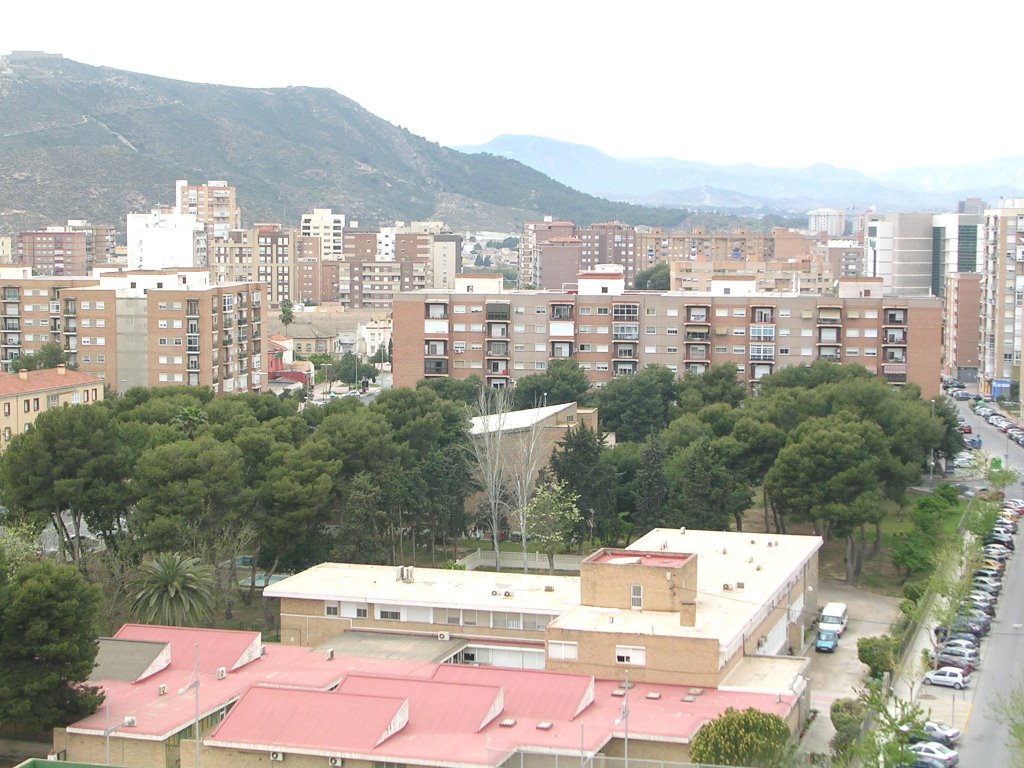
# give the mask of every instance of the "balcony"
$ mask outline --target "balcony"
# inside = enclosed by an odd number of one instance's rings
[[[486,353],[488,357],[496,357],[505,358],[509,357],[509,346],[507,342],[491,342],[487,344]]]
[[[692,331],[688,329],[685,334],[685,341],[690,342],[710,342],[710,331],[708,330],[701,331],[697,330]]]
[[[20,319],[3,319],[2,324],[2,330],[7,331],[20,331]]]
[[[20,316],[20,303],[4,302],[2,309],[2,315],[5,317],[16,317]]]
[[[486,319],[489,321],[508,322],[510,319],[510,305],[506,303],[499,303],[495,304],[486,304]]]
[[[573,320],[573,309],[572,305],[566,304],[553,304],[550,308],[550,319],[555,320]]]
[[[612,340],[617,341],[639,341],[639,330],[638,326],[632,327],[625,327],[613,326]]]
[[[612,372],[614,377],[632,376],[637,373],[637,364],[632,362],[614,363]]]
[[[447,360],[432,360],[424,360],[424,375],[428,376],[435,375],[447,375],[449,371]]]
[[[883,343],[887,345],[896,345],[905,346],[907,343],[906,338],[906,334],[902,332],[886,332]]]

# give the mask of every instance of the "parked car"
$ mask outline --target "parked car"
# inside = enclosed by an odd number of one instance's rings
[[[980,645],[980,636],[969,632],[961,631],[954,631],[950,632],[944,627],[935,627],[935,633],[936,639],[941,642],[943,641],[947,642],[953,640],[961,640],[973,642]]]
[[[970,610],[962,612],[961,615],[957,617],[956,621],[979,627],[982,634],[988,634],[991,628],[991,619],[985,614],[979,611]]]
[[[983,553],[987,559],[990,559],[999,562],[1004,562],[1011,556],[1011,551],[1000,544],[990,544],[984,546]]]
[[[927,721],[916,728],[908,729],[908,742],[913,743],[934,741],[951,748],[955,747],[961,741],[962,735],[960,730],[941,722],[933,721]]]
[[[954,400],[961,401],[965,401],[970,400],[972,396],[964,390],[954,390],[951,395]]]
[[[973,577],[976,578],[982,577],[996,579],[1002,579],[1002,570],[988,567],[982,567],[977,569],[973,573]]]
[[[959,424],[959,429],[962,434],[972,434],[973,430],[970,424],[965,423],[960,425]]]
[[[939,666],[954,666],[963,669],[969,667],[969,672],[980,667],[980,656],[977,650],[966,649],[964,648],[943,647],[935,656],[935,660]]]
[[[839,633],[830,629],[821,629],[818,634],[815,644],[815,652],[834,652],[839,643]]]
[[[995,532],[993,532],[986,535],[983,539],[984,545],[998,544],[1011,551],[1015,550],[1015,544],[1012,536],[1002,534]]]
[[[975,436],[964,439],[965,444],[971,449],[975,450],[980,449],[982,445],[982,441],[980,437]]]
[[[990,602],[985,602],[969,598],[961,604],[961,610],[965,610],[973,612],[979,612],[984,614],[990,618],[994,618],[995,614],[995,604]]]
[[[959,638],[950,638],[943,644],[942,648],[966,648],[972,650],[979,650],[978,641],[973,636],[969,639]]]
[[[912,744],[907,748],[916,755],[931,758],[938,758],[946,768],[951,768],[959,764],[959,755],[957,751],[953,750],[938,742],[919,742],[921,743]]]

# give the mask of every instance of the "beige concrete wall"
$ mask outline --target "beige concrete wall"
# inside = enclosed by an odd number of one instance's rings
[[[558,661],[547,659],[545,668],[551,671],[592,675],[604,679],[624,679],[627,672],[632,681],[708,687],[716,687],[719,681],[718,660],[719,645],[717,639],[657,636],[638,634],[603,632],[586,632],[549,626],[546,635],[548,641],[577,642],[578,659],[574,661]],[[645,647],[647,661],[643,667],[616,663],[616,646]]]
[[[110,766],[130,766],[134,768],[162,768],[168,764],[168,760],[166,742],[146,741],[136,739],[120,738],[117,733],[110,736]],[[68,762],[88,763],[100,765],[105,761],[105,740],[101,735],[93,736],[66,733],[64,729],[56,728],[54,732],[53,748],[55,752],[66,751]]]
[[[534,644],[540,647],[544,641],[544,632],[519,629],[502,629],[486,627],[472,627],[446,624],[383,620],[374,619],[374,603],[367,604],[369,618],[361,619],[324,616],[324,601],[281,598],[281,642],[285,644],[314,647],[350,629],[358,630],[430,636],[442,631],[447,632],[453,637],[478,640],[514,640],[521,644]]]
[[[693,554],[679,568],[665,568],[642,564],[631,565],[584,561],[581,565],[581,604],[586,605],[631,610],[631,587],[638,584],[642,586],[643,610],[681,613],[683,625],[692,626],[694,622],[697,580],[698,558]],[[641,553],[624,551],[626,555],[636,556]]]

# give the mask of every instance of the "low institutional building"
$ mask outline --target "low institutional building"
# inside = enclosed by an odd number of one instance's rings
[[[0,453],[5,450],[13,436],[26,431],[40,414],[57,407],[98,402],[104,398],[104,381],[94,376],[68,369],[63,364],[54,368],[29,371],[21,370],[14,374],[0,373],[0,445]]]

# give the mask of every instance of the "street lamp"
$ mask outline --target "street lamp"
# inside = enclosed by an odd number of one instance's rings
[[[192,682],[178,690],[178,695],[182,695],[191,690],[194,692],[194,725],[195,759],[194,768],[199,768],[200,760],[200,738],[199,731],[200,727],[199,706],[199,688],[200,684],[199,669],[199,651],[197,642],[195,649],[195,661]]]
[[[935,480],[934,479],[934,466],[935,462],[934,453],[934,446],[930,450],[930,471],[929,476],[931,481]],[[934,418],[935,412],[935,400],[934,398],[930,400],[931,408],[931,417]]]
[[[103,735],[105,742],[105,758],[104,765],[110,765],[110,735],[122,727],[133,727],[136,723],[135,718],[131,716],[127,716],[120,722],[114,725],[109,725],[109,697],[105,702],[105,708],[106,726],[103,731]]]

